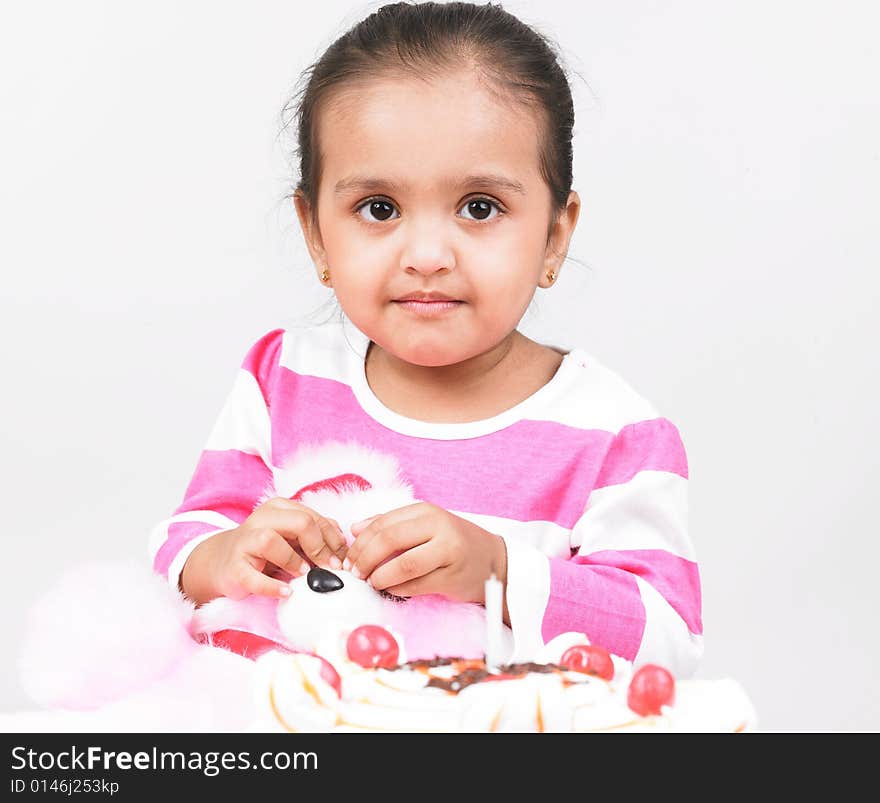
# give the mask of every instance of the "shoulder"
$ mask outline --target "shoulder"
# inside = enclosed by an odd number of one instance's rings
[[[566,357],[569,380],[568,391],[562,401],[568,416],[577,426],[587,429],[600,429],[615,435],[630,426],[649,421],[661,421],[673,426],[652,402],[626,378],[608,366],[593,354],[582,348],[573,348]]]
[[[336,378],[345,372],[346,367],[357,352],[351,340],[350,332],[340,321],[330,321],[326,323],[294,325],[272,329],[260,336],[249,348],[241,366],[252,373],[262,385],[269,384],[278,373],[285,369],[297,374]]]
[[[571,369],[574,375],[572,398],[572,416],[577,416],[584,427],[591,430],[600,430],[606,433],[606,452],[602,473],[597,481],[603,484],[615,484],[631,477],[637,471],[647,468],[660,469],[677,474],[684,478],[688,477],[688,464],[685,447],[678,427],[625,378],[583,349],[574,349],[568,357],[575,360]]]

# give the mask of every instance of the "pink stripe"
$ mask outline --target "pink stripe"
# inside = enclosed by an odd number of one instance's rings
[[[572,563],[591,566],[600,565],[622,570],[640,577],[656,589],[681,617],[692,633],[702,634],[701,607],[701,587],[698,564],[659,548],[638,550],[602,550],[585,555],[576,555],[570,559]]]
[[[698,564],[664,550],[653,549],[619,551],[607,550],[595,552],[585,556],[574,556],[571,561],[578,564],[611,566],[639,576],[659,592],[686,623],[691,633],[702,634],[701,605],[701,585]]]
[[[381,425],[363,411],[349,386],[336,380],[297,374],[283,367],[272,393],[272,455],[280,466],[294,450],[305,444],[317,445],[340,437],[339,433],[368,447],[396,456],[405,479],[412,484],[416,497],[449,509],[503,517],[522,521],[547,520],[571,529],[582,513],[613,435],[600,430],[583,430],[548,421],[521,421],[501,431],[473,439],[455,440],[430,440],[399,434]],[[561,475],[567,479],[563,484],[556,479]],[[306,415],[303,411],[314,411],[319,414]]]
[[[167,527],[167,538],[158,551],[154,559],[154,571],[166,578],[174,558],[183,546],[195,537],[219,529],[216,525],[199,522],[174,522]]]
[[[627,659],[633,660],[641,643],[646,617],[634,576],[613,566],[591,565],[588,570],[571,560],[550,559],[550,597],[542,622],[542,637],[545,642],[562,633],[572,631],[585,633],[591,642]]]
[[[272,482],[272,473],[260,456],[231,450],[207,450],[203,451],[185,494],[184,501],[175,511],[173,515],[194,510],[213,510],[240,523],[252,512],[260,496]]]
[[[248,454],[235,450],[204,450],[201,455],[193,476],[186,491],[183,502],[172,515],[197,510],[210,510],[225,516],[240,524],[251,514],[260,497],[272,482],[272,473],[259,456]],[[173,524],[169,529],[169,535],[158,551],[153,565],[157,572],[166,575],[171,562],[186,542],[197,535],[183,528],[172,530]],[[202,532],[217,528],[210,526]]]
[[[639,648],[644,631],[646,616],[635,579],[636,575],[653,586],[682,618],[691,633],[702,634],[700,577],[697,564],[663,550],[605,550],[584,556],[576,555],[569,560],[550,559],[550,597],[542,623],[542,636],[545,642],[558,634],[570,631],[586,633],[590,641],[630,660],[634,658]]]
[[[251,373],[257,381],[267,407],[271,404],[269,399],[271,386],[270,379],[278,365],[283,339],[284,329],[276,329],[264,335],[250,348],[243,361],[241,367]]]
[[[665,471],[677,474],[685,479],[689,476],[685,450],[677,428],[668,419],[658,418],[628,425],[622,428],[611,445],[604,465],[597,479],[595,487],[599,488],[628,482],[641,470]]]

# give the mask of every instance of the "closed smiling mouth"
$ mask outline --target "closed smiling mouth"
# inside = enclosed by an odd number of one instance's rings
[[[393,300],[398,303],[408,302],[431,303],[447,303],[451,302],[460,303],[459,300],[441,293],[434,292],[426,293],[415,292],[395,299]]]
[[[412,293],[392,301],[400,308],[407,313],[422,319],[432,319],[444,317],[450,314],[465,302],[437,293]]]

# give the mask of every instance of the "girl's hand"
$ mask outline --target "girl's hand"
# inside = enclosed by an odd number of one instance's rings
[[[485,582],[493,572],[502,583],[506,583],[506,548],[502,538],[433,504],[419,502],[376,516],[351,527],[355,538],[343,566],[367,581],[376,589],[405,597],[437,592],[457,601],[485,602]]]
[[[346,542],[338,523],[295,501],[277,497],[262,504],[238,527],[212,536],[198,545],[188,557],[181,575],[181,590],[198,605],[220,595],[239,600],[249,594],[282,597],[288,593],[287,581],[316,565],[332,569],[341,567],[341,560],[346,554]]]

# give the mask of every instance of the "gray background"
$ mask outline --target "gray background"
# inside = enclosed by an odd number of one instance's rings
[[[539,294],[521,329],[542,342],[584,347],[621,374],[679,426],[689,454],[691,526],[704,580],[705,677],[734,676],[746,685],[765,730],[875,730],[880,707],[877,690],[878,444],[878,210],[880,206],[880,61],[872,3],[557,2],[503,4],[560,42],[576,98],[575,185],[585,204],[567,263],[554,290]],[[263,2],[39,3],[6,8],[0,38],[0,261],[3,276],[0,327],[4,372],[0,441],[4,526],[0,602],[5,613],[0,709],[26,707],[14,663],[23,634],[22,614],[67,564],[89,557],[146,559],[146,533],[177,505],[246,347],[266,330],[307,317],[330,297],[313,275],[291,204],[281,201],[291,179],[279,114],[300,73],[332,40],[380,4]]]

